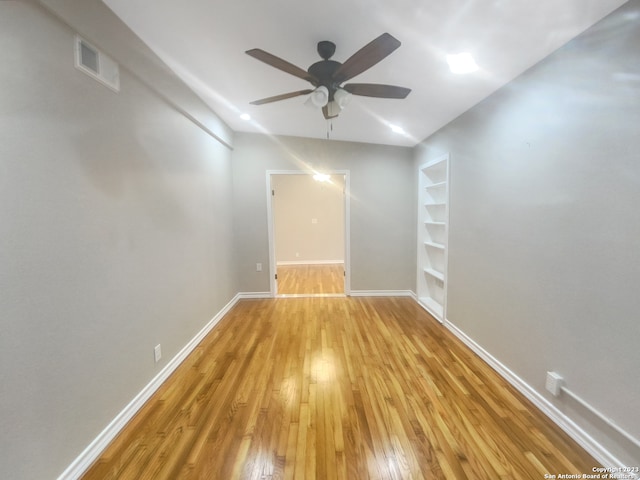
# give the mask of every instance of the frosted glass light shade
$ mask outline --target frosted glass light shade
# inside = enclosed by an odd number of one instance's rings
[[[345,108],[351,100],[352,94],[341,88],[338,88],[334,94],[334,99],[340,108],[341,109]]]
[[[310,98],[312,103],[317,107],[324,107],[328,103],[329,97],[329,93],[327,87],[321,86],[315,89],[311,94]]]

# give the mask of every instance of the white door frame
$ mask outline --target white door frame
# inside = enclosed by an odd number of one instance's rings
[[[276,277],[277,267],[276,263],[275,242],[274,221],[272,203],[273,200],[271,179],[272,175],[312,175],[319,172],[312,171],[296,170],[266,170],[266,183],[268,227],[269,255],[270,291],[271,295],[275,297],[277,293],[277,284]],[[344,285],[344,294],[350,296],[350,188],[350,170],[325,170],[321,173],[332,175],[344,175],[344,242],[344,268],[345,272]]]

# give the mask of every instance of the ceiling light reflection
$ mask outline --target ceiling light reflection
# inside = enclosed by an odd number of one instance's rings
[[[331,382],[335,380],[335,363],[333,357],[323,354],[323,355],[315,358],[312,363],[312,371],[316,379],[317,383],[324,383]]]
[[[479,68],[474,59],[472,55],[468,52],[462,52],[462,53],[447,55],[446,58],[447,62],[452,73],[459,74],[465,74],[472,73],[478,70]]]
[[[316,173],[312,176],[315,181],[322,182],[329,182],[331,178],[332,177],[328,174]]]

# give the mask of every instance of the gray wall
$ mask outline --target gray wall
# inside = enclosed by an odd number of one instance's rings
[[[266,192],[266,170],[349,170],[351,174],[351,290],[412,290],[415,283],[416,232],[415,225],[415,188],[411,149],[407,148],[334,141],[237,133],[234,140],[233,167],[234,194],[233,198],[235,230],[240,288],[243,292],[269,292],[269,273],[267,268],[262,272],[255,272],[255,263],[260,262],[267,266],[269,261]]]
[[[238,291],[232,245],[230,150],[181,114],[124,68],[121,72],[121,92],[116,94],[73,67],[73,32],[32,2],[0,2],[0,232],[0,475],[17,479],[53,478],[59,475],[164,366]],[[153,346],[162,343],[163,359],[154,365]],[[99,22],[111,21],[109,17],[101,16]],[[130,48],[143,51],[138,43]]]
[[[451,153],[451,187],[448,319],[619,457],[633,466],[640,464],[640,452],[567,397],[553,398],[544,390],[545,372],[555,370],[565,378],[567,387],[638,438],[640,437],[640,368],[640,296],[637,289],[640,284],[640,134],[640,2],[633,1],[423,142],[416,152],[416,166],[445,152]]]

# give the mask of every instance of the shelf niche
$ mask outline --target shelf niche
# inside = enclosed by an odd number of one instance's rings
[[[433,316],[442,323],[446,318],[448,239],[449,205],[449,155],[446,154],[430,162],[421,165],[418,172],[419,182],[418,214],[417,295],[420,304]]]

